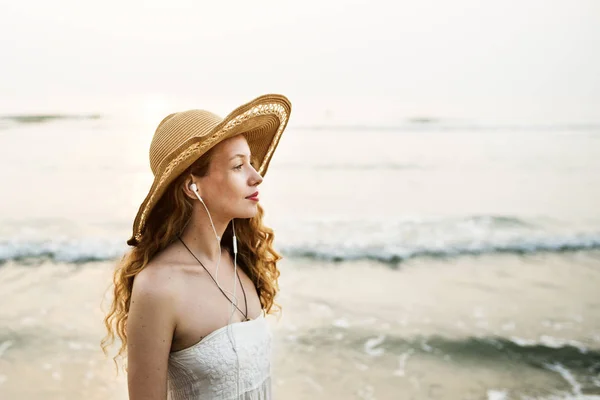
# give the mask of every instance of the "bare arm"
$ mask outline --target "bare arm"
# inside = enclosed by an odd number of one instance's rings
[[[130,309],[127,324],[128,387],[130,400],[165,400],[167,396],[167,372],[168,360],[175,324],[175,297],[170,286],[170,279],[166,279],[163,271],[150,270],[146,268],[136,276],[133,286]]]

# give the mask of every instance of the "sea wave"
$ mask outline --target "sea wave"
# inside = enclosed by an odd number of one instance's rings
[[[384,263],[394,267],[405,261],[418,258],[453,259],[458,257],[497,254],[525,255],[543,253],[559,253],[600,249],[600,229],[592,222],[581,225],[543,218],[524,219],[508,215],[471,215],[473,216],[428,218],[417,217],[392,220],[388,218],[363,220],[314,218],[279,220],[276,230],[276,249],[286,257],[333,262],[368,260]],[[28,260],[47,259],[59,262],[80,263],[91,261],[114,260],[123,255],[128,249],[123,236],[128,232],[126,225],[117,221],[98,224],[83,224],[76,221],[38,221],[34,224],[28,224],[22,221],[8,221],[0,227],[0,263],[11,261],[24,262]]]
[[[75,115],[61,114],[17,114],[13,115],[1,115],[0,120],[10,121],[23,124],[34,123],[41,123],[59,120],[76,120],[99,119],[101,115],[95,114]]]
[[[331,324],[312,329],[302,334],[295,333],[293,340],[300,345],[309,344],[324,347],[347,347],[375,359],[390,357],[397,358],[398,368],[391,373],[401,377],[406,375],[407,365],[409,369],[415,358],[425,357],[429,360],[438,360],[444,363],[451,363],[458,367],[479,368],[486,369],[491,367],[503,369],[532,368],[558,383],[557,388],[565,389],[564,383],[568,383],[569,391],[560,393],[560,397],[550,397],[554,399],[596,399],[600,382],[597,377],[600,372],[600,350],[595,346],[557,337],[543,336],[538,339],[509,338],[495,335],[449,338],[442,335],[412,335],[408,336],[392,332],[382,333],[379,329],[373,330],[362,327],[342,326]],[[491,396],[494,399],[507,398]],[[535,397],[543,400],[548,397]]]
[[[542,253],[559,253],[600,249],[600,234],[596,235],[584,235],[576,237],[549,238],[509,243],[473,243],[463,246],[449,245],[445,247],[432,245],[427,247],[373,246],[361,247],[354,244],[348,245],[328,245],[324,244],[305,246],[283,246],[279,249],[284,257],[295,259],[311,259],[316,261],[337,262],[368,260],[395,266],[402,262],[417,258],[453,259],[463,256],[472,256],[490,254],[509,254],[522,255]],[[88,238],[84,240],[71,239],[34,241],[13,240],[9,241],[0,241],[0,264],[10,261],[23,262],[34,262],[38,260],[48,260],[57,262],[78,263],[115,260],[124,255],[128,248],[122,240],[113,240]]]
[[[524,255],[540,253],[560,253],[587,250],[593,250],[600,249],[600,234],[595,235],[583,235],[576,237],[552,237],[508,243],[481,243],[475,242],[465,245],[434,246],[414,247],[416,248],[394,246],[368,247],[361,248],[354,245],[350,246],[330,247],[291,247],[285,248],[284,253],[292,257],[337,262],[363,260],[370,260],[388,264],[397,264],[411,259],[420,258],[450,259],[462,256],[473,256],[489,254],[507,254]]]
[[[102,117],[98,114],[14,114],[12,115],[0,115],[0,129],[6,129],[26,125],[41,124],[58,121],[94,120],[100,119]]]
[[[458,121],[451,121],[433,118],[415,118],[406,120],[406,122],[392,125],[376,125],[372,124],[350,125],[318,124],[297,126],[294,128],[309,132],[312,131],[319,132],[323,131],[360,132],[364,131],[381,132],[415,132],[419,131],[428,132],[452,132],[456,131],[461,132],[559,132],[566,131],[589,132],[596,133],[600,132],[600,124],[596,123],[559,123],[553,124],[519,123],[501,123]]]
[[[50,240],[20,240],[0,241],[0,264],[10,261],[22,263],[38,263],[46,260],[54,262],[74,263],[76,264],[97,261],[110,261],[115,260],[124,255],[126,248],[122,241],[117,242],[104,239],[99,239],[90,238],[83,240],[70,239]]]

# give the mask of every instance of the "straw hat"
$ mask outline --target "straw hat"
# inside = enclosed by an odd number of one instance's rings
[[[135,246],[140,242],[148,216],[171,182],[196,161],[203,154],[220,142],[238,134],[244,134],[247,140],[253,157],[259,167],[257,171],[264,177],[274,151],[287,124],[291,110],[291,103],[284,95],[268,94],[259,97],[237,108],[224,119],[210,112],[202,110],[191,110],[170,114],[161,121],[154,134],[150,147],[150,164],[154,177],[153,183],[134,220],[132,237],[127,241],[128,245]]]

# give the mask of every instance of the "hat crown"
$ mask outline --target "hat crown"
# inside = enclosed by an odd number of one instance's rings
[[[217,125],[224,120],[215,114],[204,110],[189,110],[171,114],[164,118],[159,124],[151,141],[149,154],[151,170],[156,177],[159,168],[167,158],[175,152],[185,143],[191,139],[205,137]]]

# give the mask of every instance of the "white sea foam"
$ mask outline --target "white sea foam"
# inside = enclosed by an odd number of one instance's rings
[[[487,399],[490,400],[504,400],[508,399],[506,390],[488,390],[487,393]]]
[[[399,363],[399,368],[392,372],[394,376],[403,377],[406,375],[406,363],[410,356],[414,353],[414,349],[410,349],[410,350],[400,355],[398,359]]]
[[[349,322],[346,319],[340,318],[333,321],[332,325],[339,328],[349,328],[350,326]]]
[[[539,345],[552,348],[561,348],[567,346],[576,347],[583,355],[589,351],[587,347],[583,344],[577,341],[570,339],[561,339],[546,335],[541,335],[538,340],[534,340],[521,338],[513,336],[509,339],[514,343],[523,347],[530,347]]]
[[[546,364],[547,368],[557,372],[571,385],[573,390],[574,394],[578,396],[582,395],[581,390],[581,386],[576,380],[570,371],[562,365],[558,363],[553,364]]]
[[[8,340],[1,343],[0,344],[0,359],[9,347],[10,348],[13,344],[13,341],[9,340]]]
[[[384,354],[385,350],[382,348],[377,348],[380,344],[384,342],[386,336],[382,334],[376,337],[368,339],[365,343],[364,345],[364,349],[366,353],[372,356],[380,356]]]
[[[331,260],[349,261],[356,260],[374,260],[387,263],[393,263],[417,257],[448,258],[474,254],[560,252],[568,250],[600,249],[600,232],[570,228],[562,231],[540,228],[532,228],[530,223],[516,219],[510,224],[500,217],[483,216],[461,218],[423,219],[416,221],[400,219],[390,221],[338,220],[325,221],[319,220],[303,220],[304,228],[298,228],[292,220],[279,226],[279,232],[292,240],[279,249],[285,256]],[[75,232],[64,236],[59,228],[11,230],[7,228],[0,231],[0,262],[44,257],[63,262],[108,261],[118,259],[129,249],[120,230],[113,232],[108,229],[100,233],[87,232],[90,228],[84,226],[77,228],[67,227]],[[341,241],[337,232],[348,232]],[[377,225],[379,229],[373,230],[372,225]]]

